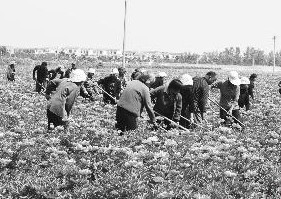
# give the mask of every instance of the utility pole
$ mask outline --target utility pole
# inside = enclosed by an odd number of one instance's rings
[[[125,49],[126,35],[126,20],[127,6],[127,0],[125,0],[125,8],[124,23],[124,28],[123,43],[123,50],[122,54],[123,54],[122,66],[125,67]]]
[[[273,56],[273,74],[275,71],[275,44],[276,36],[274,36],[273,39],[274,43]]]

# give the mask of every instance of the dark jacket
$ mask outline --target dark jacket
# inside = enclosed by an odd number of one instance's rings
[[[39,82],[41,82],[45,81],[48,77],[48,71],[47,66],[37,65],[33,70],[33,79],[35,79],[35,74],[37,71],[37,76],[36,80]]]
[[[185,111],[189,112],[190,113],[194,113],[195,109],[194,111],[194,102],[193,87],[190,85],[185,85],[187,86],[183,86],[180,92],[182,96],[182,112]]]
[[[119,78],[114,75],[110,75],[106,77],[102,79],[101,79],[97,82],[99,86],[100,84],[104,90],[112,96],[116,98],[117,99],[119,99],[121,90],[122,89],[121,84],[121,80],[120,82]],[[114,104],[115,103],[113,99],[105,93],[103,93],[104,99],[105,102],[109,102]]]
[[[158,87],[165,85],[164,84],[163,78],[159,77],[157,77],[156,76],[155,81],[151,86],[152,89],[154,89]]]
[[[171,95],[168,91],[168,86],[161,86],[157,88],[150,91],[151,97],[153,100],[155,97],[156,101],[155,105],[153,109],[158,113],[176,122],[177,122],[181,119],[180,118],[182,107],[182,97],[180,93],[179,93],[175,95]]]
[[[60,68],[56,68],[56,69],[49,70],[49,79],[51,80],[56,78],[58,74],[59,75],[60,75],[59,79],[61,79],[65,77],[65,75],[63,71],[62,72]]]
[[[255,88],[254,81],[252,80],[250,80],[250,85],[249,83],[248,90],[249,96],[253,97],[251,98],[254,99],[254,86]]]

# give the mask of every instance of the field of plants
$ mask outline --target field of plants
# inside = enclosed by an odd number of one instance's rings
[[[122,137],[114,128],[116,107],[102,104],[100,96],[96,96],[96,101],[92,102],[84,101],[80,96],[72,111],[69,131],[65,132],[59,127],[52,131],[47,131],[46,105],[47,101],[43,96],[34,92],[35,86],[31,76],[34,65],[16,65],[16,82],[7,82],[5,75],[6,66],[0,69],[0,198],[32,198],[36,199],[71,198],[134,198],[143,199],[166,198],[222,199],[231,198],[281,198],[281,153],[280,149],[281,133],[281,115],[280,96],[277,90],[280,79],[280,73],[273,75],[265,70],[246,69],[240,68],[239,73],[244,76],[249,76],[253,71],[259,75],[256,84],[256,98],[252,103],[251,110],[247,112],[242,111],[243,122],[246,126],[243,130],[236,126],[229,128],[220,126],[217,107],[211,103],[206,116],[207,121],[203,125],[209,131],[198,128],[190,131],[175,129],[168,132],[162,130],[152,131],[146,120],[146,113],[140,120],[140,128],[136,131],[126,133]],[[183,72],[187,72],[193,76],[198,75],[203,76],[209,69],[197,68],[188,69],[167,67],[161,69],[172,77],[176,76]],[[218,73],[218,80],[226,80],[226,70],[221,67],[213,69]],[[211,98],[219,101],[218,91],[212,91]],[[97,76],[104,76],[107,68],[100,72]],[[159,69],[149,69],[157,73]]]

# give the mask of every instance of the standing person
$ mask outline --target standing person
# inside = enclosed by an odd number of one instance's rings
[[[245,105],[246,111],[248,111],[250,107],[249,96],[249,87],[248,89],[250,82],[250,80],[246,77],[241,77],[240,94],[238,102],[240,108],[243,108]]]
[[[71,74],[71,75],[70,79],[55,79],[50,82],[46,90],[46,98],[49,99],[47,107],[48,128],[50,131],[51,127],[51,122],[55,127],[63,125],[66,130],[67,127],[69,114],[78,95],[81,88],[82,83],[86,80],[86,75],[83,70],[79,69],[75,69]],[[53,91],[55,90],[54,94],[50,96],[51,92]]]
[[[155,124],[155,115],[153,111],[149,89],[150,85],[155,81],[155,76],[151,73],[146,73],[139,76],[138,80],[134,80],[130,81],[124,90],[117,104],[116,119],[116,129],[123,131],[133,130],[137,129],[137,119],[141,114],[144,107],[145,107],[150,119],[151,124]]]
[[[47,62],[42,62],[41,65],[37,65],[33,70],[33,80],[37,81],[36,82],[36,92],[40,93],[43,90],[45,90],[47,83],[48,77],[48,73]],[[35,73],[37,73],[37,75],[35,78]]]
[[[53,80],[54,79],[59,75],[61,76],[59,78],[61,79],[65,77],[65,67],[63,65],[59,65],[56,69],[49,70],[49,80]]]
[[[8,67],[7,70],[7,77],[8,81],[15,81],[15,68],[16,62],[14,61],[12,61]]]
[[[180,80],[183,84],[183,85],[180,92],[182,96],[182,107],[181,116],[183,117],[185,117],[180,119],[180,125],[184,127],[189,129],[193,127],[191,126],[194,122],[194,105],[193,86],[193,81],[192,77],[188,74],[183,74],[182,76],[181,74]]]
[[[182,83],[181,81],[177,79],[173,79],[168,85],[164,85],[150,91],[151,97],[152,99],[156,99],[155,105],[153,109],[154,110],[156,115],[160,114],[160,115],[164,116],[178,124],[179,124],[181,114],[182,106],[182,97],[180,93],[180,91],[182,87]],[[171,129],[170,128],[175,126],[175,124],[165,119],[164,118],[164,123],[166,126],[167,130]]]
[[[84,83],[82,87],[83,87],[84,90],[85,88],[85,92],[80,94],[82,95],[81,96],[85,98],[89,98],[92,101],[94,101],[94,94],[98,94],[98,92],[97,87],[96,89],[97,84],[94,78],[95,73],[96,75],[96,70],[93,68],[91,68],[88,70],[87,79]]]
[[[118,75],[119,73],[117,68],[112,69],[112,70],[110,75],[104,78],[99,80],[97,83],[102,86],[103,90],[107,92],[108,93],[103,92],[103,99],[104,103],[109,104],[116,104],[116,100],[118,100],[120,96],[120,93],[122,89],[121,85],[121,81],[119,80]],[[112,99],[113,96],[116,99]]]
[[[70,75],[73,70],[77,69],[76,65],[74,64],[76,63],[72,63],[71,66],[71,68],[68,68],[65,72],[65,76],[66,78],[70,78]]]
[[[258,75],[254,73],[252,74],[251,74],[249,79],[250,81],[249,87],[248,89],[249,91],[248,90],[250,97],[251,95],[252,100],[254,100],[254,93],[255,83],[257,76]]]
[[[152,85],[151,88],[154,89],[158,87],[163,86],[166,81],[167,75],[165,72],[159,72],[157,76],[156,77],[155,81]]]
[[[235,123],[239,123],[240,119],[240,115],[238,101],[240,93],[240,86],[241,81],[237,72],[235,71],[231,71],[228,75],[228,79],[224,82],[218,82],[212,85],[212,88],[215,88],[220,89],[220,103],[219,103],[222,108],[220,108],[220,118],[225,120],[225,124],[229,123],[227,117],[232,116],[235,118],[233,122]],[[226,111],[222,110],[225,109]]]
[[[194,122],[199,123],[201,123],[204,118],[204,113],[206,112],[206,108],[208,100],[209,94],[209,85],[213,84],[217,79],[217,76],[215,72],[211,71],[210,71],[204,76],[206,77],[194,77],[193,80],[193,84],[194,104]]]

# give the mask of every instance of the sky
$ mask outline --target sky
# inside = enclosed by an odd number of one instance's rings
[[[227,47],[240,47],[243,51],[248,45],[268,52],[273,50],[273,36],[276,35],[276,50],[281,50],[281,16],[279,0],[127,0],[126,45],[125,50],[144,51],[185,52],[200,53],[214,51],[221,51]],[[124,8],[125,0],[0,0],[1,9],[0,14],[1,19],[0,40],[0,45],[5,45],[17,47],[79,47],[113,49],[122,49],[123,41]]]

